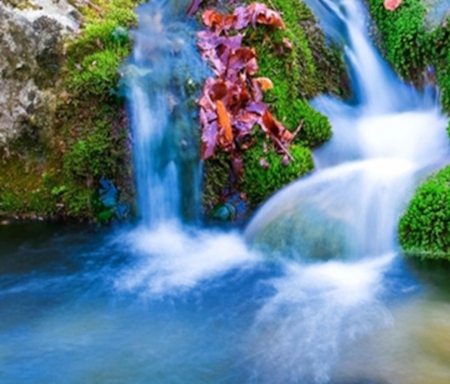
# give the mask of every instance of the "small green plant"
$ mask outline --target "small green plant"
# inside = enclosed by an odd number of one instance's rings
[[[292,145],[289,150],[294,160],[287,158],[275,152],[272,147],[265,145],[259,140],[254,146],[245,152],[244,161],[246,165],[243,178],[243,188],[246,192],[249,203],[253,206],[258,205],[272,194],[287,184],[295,180],[313,170],[314,166],[312,155],[310,149],[299,145]]]
[[[399,228],[399,237],[400,243],[407,254],[424,258],[444,258],[450,260],[450,165],[436,174],[427,179],[417,190],[406,211],[400,219]]]

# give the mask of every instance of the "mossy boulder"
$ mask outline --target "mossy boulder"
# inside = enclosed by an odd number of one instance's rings
[[[36,132],[43,131],[44,137],[51,127],[56,105],[57,94],[54,87],[57,82],[63,58],[63,38],[79,26],[77,22],[69,17],[69,13],[76,10],[63,0],[52,9],[48,9],[48,3],[32,2],[40,9],[16,7],[14,3],[0,3],[0,79],[1,85],[0,104],[0,146],[9,148],[10,141],[19,138],[31,130]]]
[[[100,192],[102,179],[112,184],[117,190],[117,204],[130,204],[133,198],[133,185],[130,154],[130,140],[124,102],[117,94],[117,85],[120,79],[119,66],[132,50],[127,31],[136,21],[134,9],[137,3],[130,0],[94,1],[73,7],[61,0],[54,8],[62,8],[61,13],[52,18],[52,10],[45,10],[46,1],[32,0],[37,7],[22,13],[11,3],[6,6],[0,3],[0,51],[6,59],[0,63],[0,75],[7,84],[6,91],[0,95],[0,133],[2,165],[0,176],[0,215],[16,215],[25,217],[44,216],[66,216],[103,221],[114,212],[129,211],[103,205]],[[6,111],[15,111],[15,116],[2,113],[2,98],[6,98]],[[41,16],[42,10],[51,16]]]
[[[401,244],[407,255],[415,256],[426,259],[443,259],[450,260],[450,166],[447,167],[427,179],[417,190],[407,209],[400,220],[399,227],[399,239]]]
[[[245,33],[243,45],[255,48],[259,70],[256,75],[272,79],[274,87],[265,93],[264,98],[274,116],[292,132],[301,124],[301,129],[289,151],[295,160],[288,163],[283,159],[284,154],[276,152],[270,140],[262,135],[251,142],[243,144],[248,147],[243,156],[244,170],[243,175],[238,175],[233,169],[231,158],[225,154],[205,161],[204,196],[206,211],[212,208],[217,202],[226,200],[237,192],[243,192],[247,197],[249,206],[255,208],[280,188],[309,172],[315,167],[310,150],[328,141],[333,136],[329,119],[311,107],[308,100],[322,93],[331,93],[344,98],[349,96],[349,82],[341,52],[337,47],[327,44],[324,34],[311,11],[303,1],[274,0],[265,2],[269,8],[279,11],[286,26],[285,31],[268,26],[249,27]]]

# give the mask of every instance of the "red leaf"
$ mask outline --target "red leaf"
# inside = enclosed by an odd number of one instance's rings
[[[234,27],[237,30],[247,27],[250,21],[250,16],[249,12],[248,7],[243,7],[241,6],[236,8],[233,14],[236,17]]]
[[[285,29],[285,25],[281,18],[280,14],[277,12],[269,9],[265,4],[259,3],[251,3],[249,7],[250,18],[253,27],[255,28],[257,23],[274,26],[281,29]]]
[[[211,9],[208,9],[203,12],[202,16],[202,20],[205,25],[206,26],[213,29],[222,24],[223,20],[223,15]]]
[[[226,147],[227,145],[233,141],[233,135],[230,118],[229,114],[225,106],[221,100],[217,100],[216,103],[218,119],[219,126],[221,129],[221,133],[223,137],[223,142]]]
[[[215,147],[217,143],[217,136],[218,132],[217,127],[217,121],[210,122],[212,123],[207,122],[202,128],[202,153],[201,155],[204,160],[214,155]],[[200,116],[200,120],[205,122],[205,117]],[[202,114],[202,110],[200,110],[200,115]]]

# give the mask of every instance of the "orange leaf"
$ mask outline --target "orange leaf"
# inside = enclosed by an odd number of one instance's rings
[[[268,78],[264,77],[260,77],[255,79],[261,87],[262,90],[265,91],[272,89],[273,89],[274,86],[272,81]]]
[[[202,18],[203,22],[207,27],[212,28],[221,24],[223,20],[223,16],[219,13],[211,9],[206,9],[202,15]]]
[[[232,142],[233,138],[233,134],[231,124],[230,118],[225,106],[221,100],[217,100],[216,103],[218,119],[219,124],[224,130],[224,137],[227,142]]]

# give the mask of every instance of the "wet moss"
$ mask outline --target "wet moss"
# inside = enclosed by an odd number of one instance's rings
[[[293,159],[286,158],[275,151],[272,145],[267,145],[263,139],[259,139],[254,146],[245,152],[244,157],[245,171],[242,184],[247,196],[250,206],[255,207],[274,193],[291,182],[310,172],[315,167],[310,149],[299,145],[292,145],[289,150]]]
[[[115,87],[119,79],[119,65],[131,51],[131,43],[123,35],[118,37],[113,33],[118,27],[126,30],[137,21],[133,9],[138,2],[126,0],[107,1],[93,1],[86,7],[78,8],[83,15],[83,27],[79,35],[65,44],[65,57],[54,57],[57,51],[60,55],[63,49],[52,51],[52,40],[59,32],[45,19],[38,19],[33,27],[45,37],[41,42],[41,56],[37,58],[38,65],[42,65],[46,70],[37,81],[43,86],[56,83],[59,96],[55,119],[50,124],[49,132],[34,131],[32,121],[24,122],[24,130],[20,138],[3,150],[4,157],[0,182],[0,214],[9,215],[18,213],[28,216],[66,216],[104,221],[111,208],[103,206],[99,198],[99,183],[102,178],[110,180],[115,184],[119,192],[119,202],[131,203],[133,196],[133,188],[130,153],[130,143],[124,101],[116,96]]]
[[[406,211],[400,220],[399,227],[399,239],[406,255],[427,259],[443,259],[450,260],[450,166],[447,167],[431,177],[418,188]]]
[[[377,28],[378,41],[386,59],[405,80],[414,82],[418,87],[429,81],[436,81],[442,92],[441,100],[443,109],[450,114],[450,71],[448,65],[448,61],[450,57],[450,24],[448,20],[433,28],[426,26],[425,18],[427,13],[426,4],[420,0],[404,0],[399,8],[393,12],[384,9],[383,3],[376,0],[368,0],[369,7]]]

